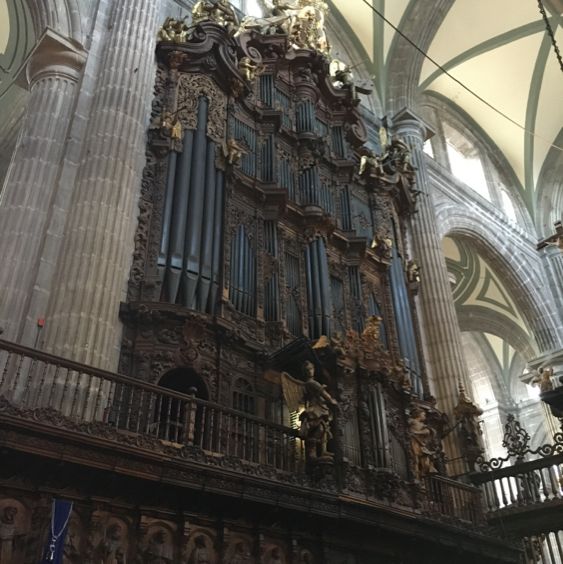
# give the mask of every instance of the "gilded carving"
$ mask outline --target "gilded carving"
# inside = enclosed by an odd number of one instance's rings
[[[213,79],[209,76],[191,73],[182,73],[178,79],[177,94],[177,117],[185,129],[197,129],[197,112],[200,96],[206,96],[209,101],[209,105],[207,129],[207,135],[217,143],[223,146],[227,117],[226,95],[219,88]]]
[[[158,41],[169,41],[175,43],[186,43],[189,28],[186,23],[186,18],[179,20],[169,17],[168,16],[159,30],[158,35]]]

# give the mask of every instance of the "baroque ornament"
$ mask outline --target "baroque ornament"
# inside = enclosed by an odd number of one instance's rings
[[[191,74],[181,74],[178,80],[177,101],[177,118],[185,129],[197,129],[197,110],[200,97],[205,96],[209,99],[209,107],[207,129],[207,135],[222,146],[224,140],[227,112],[226,97],[211,77],[200,74]]]

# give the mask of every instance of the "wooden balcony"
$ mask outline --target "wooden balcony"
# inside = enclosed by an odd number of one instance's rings
[[[214,456],[234,457],[244,462],[266,466],[276,471],[298,474],[304,472],[304,446],[295,429],[288,428],[197,398],[60,358],[15,344],[0,340],[0,399],[3,403],[3,411],[27,419],[34,420],[73,431],[84,432],[120,442],[136,437],[139,444],[165,446],[179,450],[186,447]]]
[[[0,340],[0,421],[3,432],[0,446],[29,455],[33,454],[112,471],[154,480],[169,476],[174,483],[182,482],[188,487],[211,489],[224,488],[234,495],[241,489],[248,493],[248,482],[268,482],[278,495],[302,504],[308,499],[330,495],[335,506],[345,498],[347,506],[355,496],[343,493],[336,476],[331,477],[333,486],[317,483],[307,470],[303,442],[295,430],[188,395],[74,362],[6,341]],[[419,490],[420,500],[410,508],[403,505],[396,513],[423,517],[478,532],[483,524],[479,489],[446,478],[431,476]],[[359,496],[363,506],[370,505],[377,511],[394,511],[388,503],[368,499],[367,493]],[[172,465],[174,470],[158,466]]]

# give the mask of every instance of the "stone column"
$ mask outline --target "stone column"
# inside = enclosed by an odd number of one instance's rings
[[[413,165],[416,169],[416,188],[421,191],[417,203],[417,212],[414,216],[411,225],[411,235],[414,258],[420,267],[421,281],[417,303],[425,349],[425,354],[431,389],[437,401],[437,407],[450,417],[450,425],[455,423],[453,410],[458,401],[458,384],[462,383],[467,391],[471,389],[467,381],[467,367],[461,342],[461,337],[440,238],[437,229],[432,190],[423,152],[423,145],[428,127],[415,115],[406,109],[399,112],[393,119],[394,132],[410,146]],[[451,461],[461,456],[459,446],[454,437],[456,433],[451,433],[444,442],[447,456]],[[450,464],[449,472],[456,473],[463,471],[459,464]]]
[[[563,322],[563,250],[559,249],[556,245],[549,245],[540,252],[543,264],[555,302],[558,314],[557,319],[559,323]]]
[[[33,288],[37,286],[37,273],[50,218],[58,187],[58,174],[64,153],[67,135],[73,113],[76,86],[85,58],[84,52],[52,30],[46,30],[24,64],[23,70],[18,78],[19,83],[29,88],[30,94],[22,128],[1,194],[0,203],[0,256],[2,260],[0,271],[0,325],[4,330],[3,338],[33,345],[37,320],[33,319],[34,333],[28,339],[22,337]]]
[[[154,53],[158,21],[157,7],[159,3],[153,0],[114,0],[112,23],[107,40],[106,51],[94,93],[88,131],[85,139],[72,202],[57,268],[58,272],[48,309],[42,344],[47,351],[103,368],[116,369],[122,327],[118,318],[120,303],[124,298],[134,245],[133,237],[138,213],[137,206],[145,157],[146,132],[155,76]]]

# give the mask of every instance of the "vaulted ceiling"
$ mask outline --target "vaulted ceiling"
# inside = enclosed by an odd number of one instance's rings
[[[531,208],[534,204],[538,179],[549,150],[557,145],[556,151],[563,152],[563,148],[556,140],[563,128],[563,74],[555,57],[536,0],[454,0],[447,2],[425,2],[417,0],[332,0],[333,16],[348,23],[365,64],[372,69],[377,90],[384,108],[390,97],[389,86],[391,73],[401,72],[396,54],[398,44],[396,32],[373,8],[418,45],[426,44],[426,53],[445,70],[478,96],[470,93],[428,59],[424,60],[418,76],[418,94],[434,93],[448,100],[468,115],[478,129],[487,134],[503,153],[514,172]],[[562,16],[563,4],[561,0],[544,0],[559,45],[563,44]],[[431,7],[426,12],[427,21],[417,20],[413,29],[412,17],[420,18],[422,3]],[[424,29],[436,29],[431,38],[424,38]],[[411,56],[420,56],[411,47]]]

